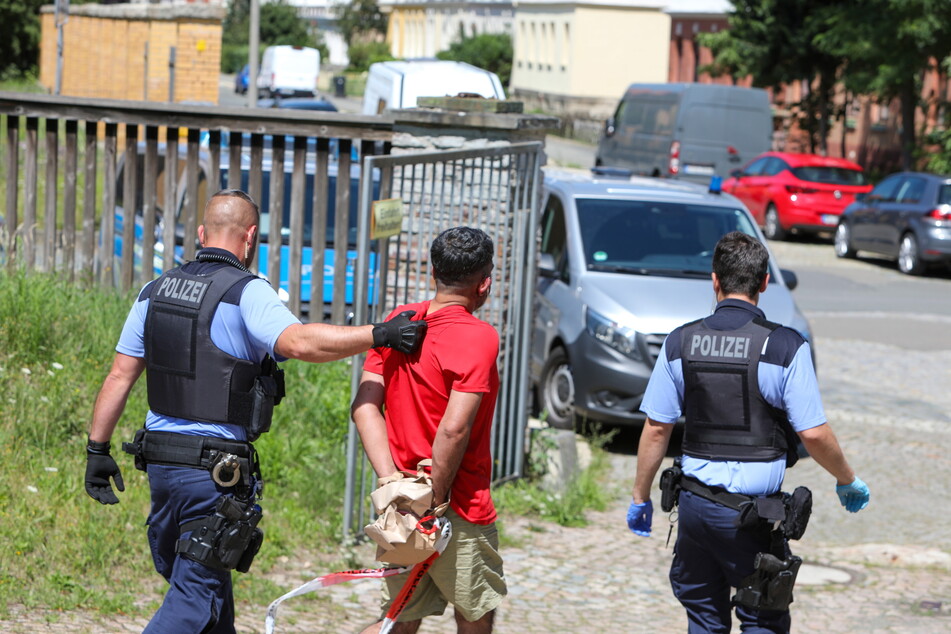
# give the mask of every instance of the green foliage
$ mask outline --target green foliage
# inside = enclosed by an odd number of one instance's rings
[[[380,36],[385,36],[387,32],[388,22],[387,16],[381,12],[376,0],[353,0],[337,3],[334,9],[337,19],[337,26],[349,47],[360,40],[375,41]]]
[[[105,507],[87,497],[82,483],[85,466],[84,443],[94,400],[114,354],[114,346],[134,295],[84,289],[52,276],[0,273],[0,462],[0,518],[4,535],[0,545],[0,615],[12,604],[59,609],[85,608],[109,612],[152,612],[166,589],[164,581],[153,571],[143,524],[149,510],[149,489],[146,474],[134,469],[131,458],[117,448],[142,425],[147,406],[144,380],[140,380],[132,392],[113,439],[113,453],[123,473],[126,489],[118,505]],[[250,575],[236,575],[236,600],[265,604],[281,592],[263,576],[283,553],[322,552],[329,561],[338,559],[349,399],[349,362],[318,365],[292,361],[285,364],[288,395],[276,412],[272,430],[257,443],[267,484],[263,501],[266,541]]]
[[[508,86],[510,81],[513,57],[513,46],[511,36],[507,34],[491,34],[485,33],[470,37],[466,37],[460,33],[460,38],[453,42],[448,50],[437,53],[439,59],[465,62],[490,71],[498,75],[503,86]]]
[[[47,0],[0,0],[0,79],[12,79],[36,73],[39,58],[40,24],[39,10],[42,5],[47,4]]]
[[[261,51],[268,46],[284,45],[316,47],[321,53],[321,59],[325,60],[329,53],[320,32],[310,32],[307,22],[299,17],[296,8],[282,0],[260,4],[259,42]],[[230,73],[238,72],[248,61],[250,18],[250,0],[233,0],[223,24],[221,70]]]
[[[527,478],[504,484],[493,490],[492,496],[500,515],[515,515],[537,517],[566,526],[587,526],[586,510],[604,510],[613,492],[602,483],[609,468],[608,456],[602,447],[606,439],[592,436],[592,459],[588,468],[578,473],[561,492],[543,486],[541,478],[546,474],[548,455],[556,447],[549,436],[536,434],[533,438],[533,445],[526,468]]]
[[[926,170],[933,173],[946,175],[951,174],[951,130],[945,129],[930,134],[928,140],[935,147],[928,153],[926,161]]]
[[[349,61],[348,71],[355,72],[366,72],[371,64],[384,61],[394,60],[395,58],[391,55],[389,45],[384,42],[372,41],[353,42],[349,47],[348,51]]]

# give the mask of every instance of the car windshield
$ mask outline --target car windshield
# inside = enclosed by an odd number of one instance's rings
[[[613,199],[579,198],[576,203],[587,269],[648,275],[687,276],[709,276],[712,269],[712,257],[715,244],[725,234],[736,230],[755,236],[756,232],[747,214],[741,209],[674,202],[651,202]]]
[[[790,169],[795,177],[801,180],[819,183],[835,185],[860,186],[867,184],[867,180],[863,172],[856,170],[847,168],[824,166],[804,166]]]

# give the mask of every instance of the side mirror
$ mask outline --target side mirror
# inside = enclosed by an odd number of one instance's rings
[[[741,178],[743,174],[741,169],[735,169],[730,171],[730,176],[737,179]]]
[[[604,133],[606,137],[612,136],[616,131],[616,121],[614,117],[610,117],[605,121],[604,128]]]
[[[796,275],[793,271],[786,269],[780,269],[780,273],[786,285],[790,291],[794,290],[798,285],[798,279]]]
[[[868,197],[868,193],[866,192],[860,192],[862,193],[857,193],[854,198],[855,202],[860,202],[865,201]]]
[[[538,268],[538,273],[540,277],[547,278],[554,278],[558,276],[556,265],[554,258],[550,253],[541,253],[539,257]]]

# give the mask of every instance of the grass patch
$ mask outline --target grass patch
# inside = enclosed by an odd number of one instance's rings
[[[144,525],[150,505],[147,475],[134,469],[131,457],[117,448],[142,425],[147,407],[145,380],[140,380],[132,392],[113,439],[113,454],[122,469],[126,489],[118,506],[102,506],[87,496],[83,488],[85,438],[95,398],[112,361],[114,347],[134,295],[104,290],[83,290],[51,275],[0,274],[0,454],[0,526],[0,614],[8,614],[10,605],[67,610],[80,607],[107,613],[149,614],[160,603],[166,584],[153,570]],[[236,600],[265,605],[285,591],[264,576],[284,554],[316,551],[332,562],[344,558],[339,553],[349,399],[349,361],[321,365],[287,362],[287,402],[276,409],[272,431],[258,442],[265,480],[264,513],[265,543],[250,575],[235,574]]]
[[[113,359],[115,343],[135,294],[101,289],[84,290],[53,275],[0,273],[0,455],[0,616],[7,616],[14,605],[32,609],[70,610],[80,608],[107,614],[149,615],[159,606],[167,585],[153,570],[144,524],[150,506],[147,478],[118,447],[142,425],[147,407],[145,380],[140,380],[133,390],[113,438],[114,455],[122,471],[126,489],[116,506],[102,506],[87,496],[83,486],[86,433],[96,395]],[[276,409],[272,430],[257,442],[266,485],[263,499],[265,542],[250,575],[234,574],[236,604],[263,606],[287,591],[286,583],[269,578],[269,572],[287,572],[287,562],[311,561],[316,571],[359,567],[355,550],[341,547],[342,505],[345,477],[351,361],[326,364],[286,362],[287,402]],[[493,493],[502,516],[523,515],[579,527],[586,523],[585,510],[604,508],[611,494],[602,482],[609,463],[600,445],[594,447],[591,467],[577,476],[561,494],[543,489],[537,479],[514,482],[497,488]],[[536,475],[543,469],[545,446],[537,445],[530,460]],[[300,601],[300,606],[325,599],[317,596]]]

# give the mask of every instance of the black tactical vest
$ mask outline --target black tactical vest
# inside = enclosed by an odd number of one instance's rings
[[[152,284],[144,331],[148,400],[150,409],[158,414],[203,422],[248,425],[248,395],[261,371],[260,363],[237,358],[214,345],[210,333],[212,320],[219,303],[229,289],[241,282],[253,278],[253,274],[232,266],[223,266],[206,275],[194,275],[177,268],[165,273]]]
[[[727,331],[709,329],[701,319],[682,328],[681,348],[684,383],[684,414],[686,419],[683,444],[683,454],[704,459],[767,462],[787,456],[787,430],[791,430],[785,412],[770,405],[761,394],[758,382],[758,367],[764,345],[769,336],[779,325],[757,318],[738,329]]]

